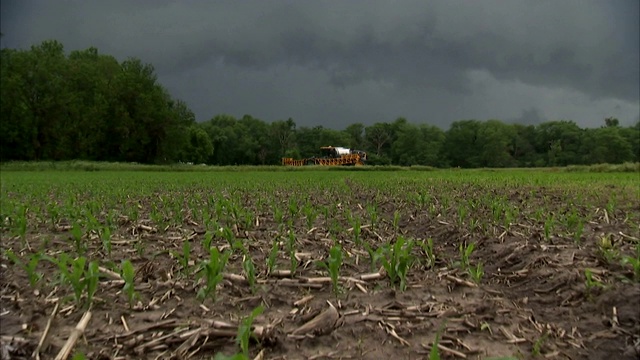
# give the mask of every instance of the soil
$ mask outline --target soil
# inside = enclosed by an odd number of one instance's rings
[[[590,205],[577,207],[586,221],[577,242],[570,230],[558,225],[545,236],[544,215],[563,214],[579,190],[510,188],[495,193],[520,212],[506,225],[503,214],[494,218],[491,207],[482,204],[466,214],[458,214],[456,204],[462,199],[491,195],[487,190],[457,184],[450,205],[435,201],[432,206],[407,201],[345,180],[350,195],[335,199],[322,192],[308,194],[311,203],[320,205],[335,202],[338,210],[333,217],[343,228],[337,228],[321,212],[310,226],[302,211],[292,222],[296,246],[295,275],[285,274],[292,264],[287,250],[288,230],[275,220],[273,212],[259,206],[252,195],[244,196],[244,206],[256,215],[251,226],[229,225],[236,239],[241,240],[255,265],[257,282],[252,290],[242,268],[244,256],[237,248],[232,254],[213,298],[199,299],[196,294],[204,285],[191,272],[210,255],[202,248],[207,229],[186,205],[182,223],[163,226],[149,219],[154,197],[131,197],[127,206],[139,206],[141,216],[135,221],[122,214],[111,237],[112,255],[105,254],[99,232],[86,232],[83,238],[88,259],[99,261],[104,273],[90,308],[73,300],[71,287],[58,283],[57,266],[43,259],[37,266],[44,279],[31,287],[26,272],[3,256],[1,270],[1,320],[2,359],[29,359],[37,348],[40,359],[55,358],[82,320],[88,320],[71,353],[82,353],[89,359],[128,359],[211,358],[217,353],[234,354],[240,351],[235,339],[240,322],[261,304],[265,310],[255,318],[249,356],[258,359],[426,359],[439,333],[439,352],[442,359],[484,359],[493,357],[573,359],[638,359],[640,355],[640,285],[631,266],[620,262],[621,255],[634,256],[639,236],[639,204],[613,187]],[[40,250],[53,258],[64,252],[75,254],[68,219],[60,219],[55,226],[32,215],[25,241],[3,229],[2,251],[10,249],[24,261]],[[415,262],[407,274],[406,289],[391,284],[383,266],[372,263],[360,241],[376,248],[401,236],[421,243],[432,238],[436,262],[429,264],[426,251],[417,245],[413,251]],[[328,272],[316,263],[327,260],[330,248],[338,242],[344,251],[339,292],[335,295]],[[140,297],[130,305],[118,269],[123,259],[130,259],[136,269],[135,288]],[[459,264],[461,244],[476,244],[469,260],[472,267],[482,262],[484,274],[478,283]],[[606,261],[598,244],[606,237],[619,254],[615,261]],[[275,271],[267,273],[267,259],[274,240],[281,242]],[[352,224],[345,215],[348,207],[362,224],[360,239],[356,241]],[[211,244],[221,251],[232,247],[220,233],[214,233]],[[190,243],[190,267],[182,268],[179,256],[186,241]],[[376,203],[380,220],[372,225],[365,206]],[[609,194],[620,196],[614,214],[605,211]],[[286,216],[288,195],[280,193]],[[395,212],[401,216],[396,230],[393,220]],[[542,219],[535,215],[538,208],[546,209]],[[592,274],[592,283],[586,281],[586,269]],[[472,224],[473,219],[487,219],[486,223]]]

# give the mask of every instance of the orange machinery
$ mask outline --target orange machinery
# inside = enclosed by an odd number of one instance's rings
[[[313,157],[304,159],[282,158],[282,165],[287,166],[302,166],[309,165],[332,166],[357,166],[364,165],[367,159],[367,153],[363,151],[350,149],[341,147],[326,146],[320,148],[323,156],[319,157]]]

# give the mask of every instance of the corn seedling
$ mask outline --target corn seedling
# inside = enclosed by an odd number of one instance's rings
[[[468,268],[468,272],[474,282],[478,284],[480,283],[484,274],[483,267],[482,263],[480,262],[475,266],[477,267],[469,266]]]
[[[413,247],[413,243],[411,240],[407,241],[401,235],[393,245],[387,244],[384,249],[384,256],[382,259],[383,266],[389,277],[391,284],[394,285],[399,281],[400,289],[403,292],[406,288],[406,278],[408,271],[412,265],[414,259],[411,254]]]
[[[553,216],[549,216],[545,219],[544,226],[544,237],[546,241],[549,241],[550,239],[551,233],[553,229],[554,224],[554,220]]]
[[[32,254],[29,260],[26,264],[20,260],[18,256],[14,254],[11,250],[6,250],[5,255],[15,264],[26,272],[31,287],[35,287],[42,278],[44,274],[37,272],[37,267],[42,256],[41,253]]]
[[[249,359],[249,346],[253,333],[253,323],[256,317],[262,314],[265,308],[261,305],[253,310],[250,315],[243,319],[239,327],[238,328],[238,332],[236,338],[236,342],[239,346],[241,350],[242,354],[245,359]]]
[[[267,260],[267,265],[268,273],[271,274],[275,268],[276,263],[279,249],[279,241],[275,239],[272,244]]]
[[[318,265],[326,269],[329,273],[332,282],[332,286],[333,290],[335,296],[337,296],[339,291],[339,284],[338,282],[339,278],[340,268],[342,264],[343,256],[341,247],[339,245],[335,245],[330,249],[330,253],[328,259],[324,262],[318,262]]]
[[[546,341],[548,334],[546,331],[543,335],[534,342],[532,350],[532,356],[535,357],[540,356],[541,354],[542,347]]]
[[[100,275],[98,263],[92,260],[88,265],[85,272],[84,280],[86,284],[87,302],[90,307],[92,305],[94,296],[98,288],[99,279]]]
[[[636,252],[635,256],[624,256],[622,260],[622,265],[631,264],[632,267],[634,272],[634,277],[635,281],[639,281],[640,283],[640,243],[636,243]]]
[[[603,261],[607,264],[611,264],[617,260],[620,256],[619,251],[615,247],[609,236],[604,236],[597,242],[597,246],[598,254]]]
[[[420,244],[424,253],[425,257],[425,267],[428,268],[432,268],[435,266],[436,260],[436,256],[434,250],[433,238],[429,238],[425,240],[427,241],[420,242]]]
[[[465,246],[463,243],[460,243],[459,248],[460,260],[459,265],[461,269],[466,271],[466,270],[470,268],[470,263],[469,259],[475,248],[475,244],[471,243]]]
[[[289,254],[290,260],[290,269],[291,275],[292,277],[297,269],[298,264],[298,260],[295,256],[296,248],[296,239],[295,235],[292,230],[289,233],[287,245],[287,249]]]
[[[357,245],[361,245],[361,230],[362,232],[361,226],[360,219],[356,216],[352,223],[353,227],[353,233],[354,243]]]
[[[374,205],[367,205],[366,209],[370,219],[371,224],[371,228],[374,229],[376,228],[378,218],[377,207]]]
[[[202,277],[203,275],[205,280],[205,285],[198,290],[197,297],[202,301],[208,297],[211,297],[215,302],[215,294],[217,286],[223,279],[223,271],[231,254],[230,250],[226,250],[222,253],[215,247],[210,248],[210,255],[209,259],[202,262],[200,272]]]
[[[78,222],[74,223],[71,229],[72,239],[73,241],[76,254],[80,255],[84,253],[86,250],[86,245],[84,241],[83,240],[83,229],[80,224]]]
[[[19,205],[18,208],[17,216],[16,220],[17,234],[20,238],[22,244],[24,244],[26,240],[27,222],[27,207],[23,205]]]
[[[429,360],[439,360],[441,359],[438,346],[440,342],[440,338],[445,329],[446,325],[446,322],[441,325],[440,329],[436,332],[436,337],[431,347],[429,354]]]
[[[394,234],[397,234],[399,229],[399,224],[401,216],[399,211],[397,210],[395,210],[393,216],[393,224]]]
[[[123,291],[127,296],[130,307],[132,307],[135,299],[139,297],[135,289],[134,279],[135,277],[135,271],[133,265],[130,260],[127,259],[122,261],[121,266],[121,276],[125,283],[123,287]]]
[[[252,293],[255,293],[256,285],[256,270],[252,259],[249,253],[247,251],[244,256],[243,263],[243,269],[245,277],[249,284]]]
[[[365,242],[364,244],[363,244],[370,258],[371,269],[372,273],[378,269],[378,264],[384,256],[384,251],[386,250],[382,247],[381,247],[376,250],[373,249],[369,244]]]
[[[103,250],[110,259],[111,256],[112,249],[111,236],[111,231],[109,226],[104,226],[103,230],[100,236]]]
[[[184,277],[189,277],[191,270],[191,268],[189,264],[190,260],[191,249],[191,245],[189,241],[183,241],[182,252],[180,253],[173,251],[171,252],[173,257],[177,258],[180,266],[180,271]]]

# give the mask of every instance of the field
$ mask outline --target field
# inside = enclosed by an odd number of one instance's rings
[[[1,234],[0,327],[2,359],[40,358],[139,359],[195,358],[276,359],[507,359],[636,359],[640,354],[640,179],[637,173],[598,173],[537,171],[441,170],[431,171],[154,172],[150,171],[6,171],[1,173]]]

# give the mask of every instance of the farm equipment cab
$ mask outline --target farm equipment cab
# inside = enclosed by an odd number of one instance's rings
[[[309,165],[332,166],[355,166],[364,165],[367,159],[367,153],[363,151],[350,149],[341,147],[326,146],[321,148],[322,157],[314,157],[298,160],[291,158],[283,158],[281,163],[285,166],[300,166]]]

